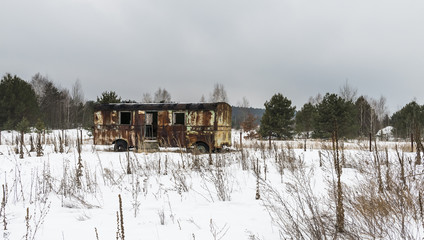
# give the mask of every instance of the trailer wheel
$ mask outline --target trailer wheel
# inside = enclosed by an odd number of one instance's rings
[[[200,142],[199,142],[195,144],[195,148],[200,154],[204,154],[209,152],[209,148],[207,144]]]
[[[114,147],[114,151],[120,152],[128,150],[127,149],[127,144],[126,142],[122,140],[118,140],[117,142],[116,140]]]

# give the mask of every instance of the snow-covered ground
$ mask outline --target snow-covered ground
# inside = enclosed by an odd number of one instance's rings
[[[410,152],[408,143],[378,142],[378,154],[369,151],[369,143],[358,141],[345,142],[341,145],[340,158],[344,160],[342,177],[345,209],[345,233],[336,235],[335,229],[335,186],[336,178],[331,143],[323,141],[307,142],[306,152],[303,147],[303,141],[273,141],[271,151],[267,141],[244,140],[242,152],[239,145],[239,132],[233,131],[234,147],[225,153],[197,155],[176,149],[164,149],[156,153],[124,153],[112,152],[110,146],[93,146],[89,133],[83,130],[82,165],[81,187],[77,185],[76,176],[79,157],[76,146],[77,130],[48,132],[43,145],[44,155],[36,158],[36,152],[25,152],[23,160],[15,153],[17,132],[1,132],[0,159],[0,183],[5,191],[0,191],[0,225],[3,239],[118,239],[120,232],[124,232],[125,239],[273,239],[295,238],[317,239],[320,234],[341,239],[376,239],[422,238],[424,234],[420,209],[422,170],[420,165],[415,165],[415,154]],[[58,135],[67,141],[63,154],[59,152]],[[404,159],[404,178],[400,177],[400,159]],[[28,133],[25,137],[26,149],[30,149]],[[122,201],[122,219],[118,195]],[[120,219],[125,229],[120,229]],[[378,191],[381,184],[384,192]],[[386,206],[397,202],[397,206]],[[373,213],[372,209],[383,209]],[[399,154],[394,150],[397,145]]]

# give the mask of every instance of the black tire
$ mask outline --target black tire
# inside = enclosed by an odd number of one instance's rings
[[[127,146],[126,142],[122,141],[116,141],[114,147],[114,151],[118,152],[122,152],[127,150]]]
[[[208,153],[209,151],[209,147],[205,144],[200,142],[195,144],[195,149],[198,153],[203,154]]]

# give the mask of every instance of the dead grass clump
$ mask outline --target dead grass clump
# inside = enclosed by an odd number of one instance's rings
[[[223,158],[217,157],[216,161],[215,168],[211,168],[206,176],[207,180],[212,183],[216,191],[216,195],[220,201],[231,201],[231,194],[233,190],[232,185],[232,176],[226,166],[226,162],[225,158]]]
[[[370,198],[369,196],[360,195],[355,198],[354,207],[361,215],[366,216],[366,219],[371,219],[376,217],[374,216],[381,216],[381,218],[387,217],[393,209],[390,203],[383,198],[379,196],[379,197]]]
[[[421,178],[417,177],[416,172],[411,166],[414,165],[404,153],[397,150],[396,160],[392,161],[389,160],[388,149],[383,152],[378,152],[374,153],[374,158],[380,158],[380,162],[369,160],[368,170],[363,172],[364,179],[358,183],[358,187],[352,187],[348,188],[345,194],[345,199],[347,212],[350,218],[350,229],[358,235],[366,239],[374,239],[378,238],[391,239],[421,239],[424,231],[422,208],[422,204],[420,200],[421,193],[423,189]],[[386,171],[386,175],[380,173]],[[367,155],[372,158],[373,154]],[[406,176],[406,172],[411,174]]]
[[[282,239],[330,239],[335,237],[334,216],[325,208],[319,203],[323,200],[312,192],[311,179],[313,172],[307,172],[303,161],[297,161],[298,166],[293,169],[292,178],[294,182],[290,183],[286,183],[287,190],[283,193],[265,181],[261,180],[262,201],[273,221],[278,227]]]
[[[414,150],[411,150],[411,144],[409,143],[397,143],[396,146],[400,151],[405,152],[410,152]]]
[[[183,192],[188,192],[191,187],[187,181],[187,172],[182,170],[183,169],[172,170],[172,177],[174,184],[175,188],[178,192],[180,194]]]

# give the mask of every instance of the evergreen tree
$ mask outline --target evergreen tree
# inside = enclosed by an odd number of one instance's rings
[[[317,105],[317,113],[316,118],[314,122],[315,128],[314,133],[314,137],[323,138],[330,138],[335,131],[337,131],[339,137],[353,137],[357,136],[358,128],[357,124],[355,122],[356,111],[354,105],[351,101],[347,101],[335,94],[331,94],[327,93],[324,97],[321,103]]]
[[[94,112],[94,108],[95,102],[93,101],[87,101],[84,105],[84,107],[82,115],[82,123],[83,127],[88,129],[92,127],[93,125]]]
[[[406,138],[410,136],[410,134],[416,131],[422,131],[424,124],[424,106],[421,106],[414,101],[412,101],[406,105],[400,110],[392,115],[391,123],[394,128],[394,132],[397,137],[401,137]]]
[[[265,108],[265,112],[261,119],[260,134],[264,137],[272,136],[281,139],[287,139],[291,138],[293,134],[294,122],[295,107],[290,105],[293,103],[281,94],[279,93],[273,96],[269,102],[268,101],[264,104]]]
[[[59,89],[54,86],[53,82],[47,81],[44,86],[43,93],[39,96],[40,102],[40,108],[43,115],[43,122],[49,127],[54,128],[58,128],[62,127],[61,124],[61,111],[61,95]]]
[[[296,119],[295,117],[296,123],[296,131],[299,133],[306,132],[306,136],[308,139],[309,135],[309,132],[314,130],[314,125],[313,125],[316,114],[317,111],[315,106],[311,103],[307,103],[305,104],[304,104],[301,110],[296,113]]]
[[[16,76],[12,76],[11,74],[7,74],[1,79],[0,86],[0,127],[4,129],[7,127],[9,129],[16,126],[17,122],[25,116],[29,122],[35,122],[39,114],[39,112],[36,95],[30,84]]]
[[[374,134],[376,130],[377,120],[375,116],[375,112],[372,108],[368,101],[364,98],[366,97],[360,96],[355,103],[355,105],[357,113],[356,120],[359,127],[359,133],[358,131],[359,136],[366,136],[370,133]],[[374,128],[374,133],[373,131]]]
[[[35,127],[36,129],[36,133],[42,133],[45,128],[44,122],[39,118],[36,123]]]
[[[104,91],[99,99],[99,97],[97,97],[97,103],[105,104],[108,103],[120,103],[121,101],[121,97],[120,97],[113,91]]]
[[[38,73],[32,77],[31,85],[35,90],[42,114],[42,119],[45,123],[47,127],[54,128],[66,128],[75,127],[76,125],[80,125],[80,120],[79,111],[81,107],[83,97],[81,87],[78,81],[76,83],[73,88],[72,97],[68,89],[58,89],[52,81]]]
[[[344,231],[345,220],[343,198],[343,191],[341,182],[342,168],[343,163],[340,158],[339,149],[339,141],[340,137],[349,135],[350,134],[354,134],[352,126],[354,126],[355,110],[354,104],[350,101],[343,98],[335,94],[331,94],[327,93],[320,104],[318,104],[317,109],[316,125],[315,134],[324,137],[331,137],[332,139],[334,166],[337,178],[337,182],[335,186],[336,195],[336,223],[335,225],[338,233],[343,233]]]
[[[23,134],[29,132],[30,124],[28,120],[27,121],[26,117],[23,117],[21,121],[17,124],[16,129],[18,131],[22,133]]]

